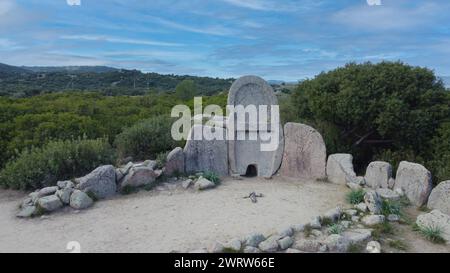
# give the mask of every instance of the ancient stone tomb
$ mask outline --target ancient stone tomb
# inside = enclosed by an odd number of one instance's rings
[[[228,106],[236,111],[230,111],[227,117],[215,116],[210,119],[209,125],[197,124],[192,127],[187,141],[183,151],[185,159],[185,172],[190,173],[211,171],[223,176],[229,175],[236,176],[240,175],[255,176],[270,178],[280,169],[280,174],[285,176],[312,179],[317,179],[325,177],[326,158],[326,148],[322,137],[314,128],[298,123],[287,123],[283,129],[280,122],[277,99],[271,86],[261,78],[254,76],[244,76],[235,81],[231,86],[228,97]],[[224,136],[222,139],[213,139],[211,134]],[[195,137],[202,134],[203,132],[203,137]]]

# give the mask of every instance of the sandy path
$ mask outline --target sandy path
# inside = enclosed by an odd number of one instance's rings
[[[15,218],[18,205],[24,194],[11,191],[0,191],[0,252],[66,252],[66,244],[70,241],[80,241],[82,252],[168,252],[173,250],[184,251],[205,247],[215,240],[225,241],[234,237],[240,237],[254,231],[269,232],[275,228],[298,223],[306,223],[311,217],[343,203],[346,187],[322,182],[303,182],[281,178],[269,180],[253,178],[238,181],[227,179],[216,189],[202,192],[186,191],[179,187],[165,191],[142,191],[138,193],[98,202],[90,209],[77,213],[69,208],[42,218],[24,220]],[[241,197],[253,191],[266,195],[255,204]]]

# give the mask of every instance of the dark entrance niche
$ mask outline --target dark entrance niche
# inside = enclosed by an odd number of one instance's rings
[[[245,176],[248,177],[253,177],[257,176],[257,166],[255,165],[249,165],[247,168]]]

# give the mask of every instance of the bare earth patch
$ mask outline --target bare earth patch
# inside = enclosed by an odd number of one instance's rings
[[[321,214],[339,204],[344,204],[345,194],[348,190],[345,186],[322,182],[306,181],[277,177],[271,180],[256,178],[247,178],[240,180],[225,179],[220,186],[215,189],[200,192],[182,189],[179,184],[166,190],[142,191],[138,193],[97,202],[92,208],[78,212],[68,208],[44,217],[25,220],[16,218],[18,205],[25,195],[14,191],[0,191],[0,252],[66,252],[66,246],[69,241],[78,241],[81,245],[81,252],[157,252],[186,251],[206,247],[215,240],[224,241],[243,236],[255,231],[269,233],[275,228],[279,228],[289,225],[309,222],[311,217]],[[242,197],[253,191],[265,195],[255,203]]]

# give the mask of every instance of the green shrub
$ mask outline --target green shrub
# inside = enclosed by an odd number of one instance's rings
[[[55,185],[58,180],[70,179],[79,176],[85,175],[100,165],[113,163],[115,159],[114,151],[105,139],[87,140],[89,139],[77,139],[79,140],[52,141],[41,148],[33,148],[23,151],[16,159],[9,162],[6,165],[0,172],[0,186],[16,189],[36,189],[46,186]]]
[[[381,213],[386,216],[390,215],[391,214],[402,215],[402,207],[400,202],[396,201],[392,201],[385,199],[382,201],[381,208]]]
[[[207,171],[203,173],[203,177],[209,180],[215,184],[218,185],[220,183],[220,179],[218,175],[216,173],[209,171]]]
[[[364,201],[364,199],[365,191],[362,189],[358,189],[360,190],[353,190],[347,194],[346,198],[349,203],[355,205],[360,203]]]
[[[345,229],[343,225],[339,223],[335,223],[335,224],[330,225],[329,230],[328,230],[330,234],[341,234]]]
[[[442,244],[446,243],[446,241],[442,236],[442,230],[440,227],[436,226],[432,226],[420,227],[417,225],[415,226],[415,230],[419,231],[419,233],[423,235],[426,239],[434,243],[438,244]]]
[[[168,152],[160,152],[162,153],[158,153],[156,157],[156,168],[161,169],[164,167],[167,159]]]
[[[123,130],[123,132],[116,137],[115,144],[117,148],[119,158],[121,159],[130,156],[135,160],[155,159],[158,153],[165,152],[174,148],[181,144],[172,138],[171,133],[172,120],[170,117],[162,116],[158,116],[139,122],[128,128]]]

